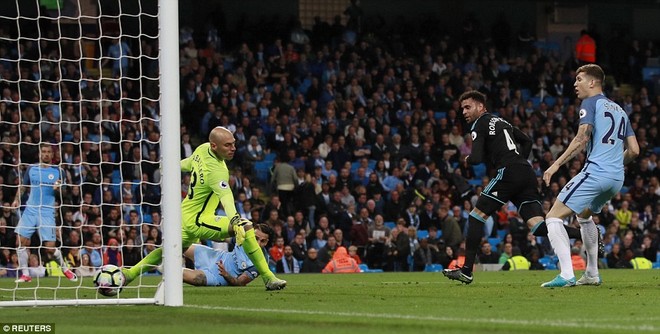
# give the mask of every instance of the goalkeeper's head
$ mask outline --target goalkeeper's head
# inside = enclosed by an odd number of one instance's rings
[[[209,136],[209,141],[211,149],[215,154],[219,158],[223,160],[232,160],[234,156],[236,149],[235,145],[236,141],[232,132],[228,129],[222,126],[214,127]]]

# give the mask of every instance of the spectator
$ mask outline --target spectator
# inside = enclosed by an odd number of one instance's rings
[[[283,256],[277,261],[276,268],[276,273],[300,273],[300,264],[298,260],[293,256],[293,248],[289,245],[284,246]]]
[[[308,250],[307,255],[302,265],[300,273],[319,273],[322,271],[324,266],[318,258],[318,250],[312,247]]]
[[[322,270],[323,273],[359,273],[360,271],[358,265],[354,259],[349,256],[345,247],[337,247],[331,259]]]

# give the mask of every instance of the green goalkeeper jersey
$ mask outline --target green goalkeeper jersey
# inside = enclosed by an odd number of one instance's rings
[[[217,158],[210,148],[210,143],[205,143],[196,148],[191,156],[181,161],[181,170],[185,172],[191,172],[191,177],[190,184],[188,193],[182,203],[182,216],[184,225],[193,225],[197,222],[197,218],[203,214],[215,213],[220,202],[228,217],[233,217],[237,212],[234,201],[233,194],[229,185],[229,172],[225,161]]]

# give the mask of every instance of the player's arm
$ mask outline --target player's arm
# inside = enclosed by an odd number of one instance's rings
[[[515,140],[520,146],[520,152],[521,156],[527,159],[531,153],[532,145],[533,144],[531,139],[522,131],[516,127],[512,127],[513,129],[513,135]]]
[[[31,167],[28,167],[23,175],[22,180],[22,181],[19,185],[13,202],[12,203],[12,207],[16,208],[20,207],[20,201],[22,196],[25,192],[30,182],[29,172]]]
[[[218,261],[217,264],[220,275],[226,280],[229,286],[244,286],[251,282],[252,278],[247,274],[245,272],[241,274],[237,277],[232,276],[231,274],[226,271],[222,261]]]
[[[485,136],[483,132],[479,133],[476,130],[472,132],[473,143],[471,152],[466,158],[466,162],[469,164],[476,165],[482,163],[484,160],[485,140]]]
[[[584,149],[592,136],[593,124],[583,123],[579,127],[576,135],[571,142],[568,147],[554,162],[544,173],[543,179],[549,187],[551,177],[559,168],[561,166],[575,157]]]
[[[627,136],[626,139],[625,144],[626,148],[624,152],[624,162],[623,160],[624,165],[629,163],[631,162],[639,155],[640,151],[639,145],[637,141],[636,137],[633,132],[632,136]]]
[[[235,203],[234,197],[231,189],[229,185],[229,174],[227,170],[223,168],[225,170],[214,170],[210,173],[206,173],[209,178],[208,181],[213,192],[218,196],[227,217],[231,217],[238,216],[237,220],[240,219],[236,208]]]
[[[195,155],[192,155],[189,157],[181,160],[180,165],[181,163],[181,171],[185,172],[189,172],[192,171],[192,162],[193,164],[192,157]]]

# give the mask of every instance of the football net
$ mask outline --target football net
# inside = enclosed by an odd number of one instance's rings
[[[0,14],[0,66],[2,98],[0,102],[0,159],[0,182],[3,214],[0,218],[1,247],[0,277],[0,306],[76,305],[99,304],[161,304],[175,306],[182,305],[180,229],[180,205],[178,71],[177,1],[153,0],[130,1],[108,0],[17,0],[4,2]],[[14,282],[23,272],[18,260],[15,228],[26,213],[28,194],[39,190],[32,177],[18,208],[12,206],[16,192],[25,180],[28,167],[40,163],[40,148],[47,145],[53,149],[53,163],[62,173],[62,188],[56,195],[55,216],[57,245],[69,267],[79,278],[74,282],[67,279],[58,263],[44,247],[38,229],[33,233],[29,249],[28,271],[32,282]],[[164,265],[135,280],[116,296],[106,297],[98,293],[93,281],[94,274],[106,263],[129,268],[156,247],[164,247]],[[159,24],[164,15],[169,18],[166,25]]]

